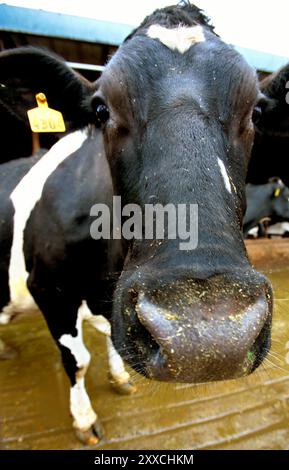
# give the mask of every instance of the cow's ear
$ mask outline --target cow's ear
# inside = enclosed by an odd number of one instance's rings
[[[85,124],[90,121],[89,111],[86,109],[85,104],[87,98],[92,92],[92,84],[68,67],[63,60],[53,54],[41,49],[30,47],[22,47],[17,49],[7,50],[0,54],[0,100],[2,105],[10,112],[20,119],[28,124],[27,113],[28,110],[37,106],[35,95],[41,92],[45,94],[50,107],[61,112],[69,128],[76,128]]]
[[[285,67],[261,81],[260,86],[261,93],[259,102],[256,107],[259,111],[259,115],[255,125],[258,131],[273,135],[285,136],[289,136],[289,63]]]
[[[280,187],[284,187],[284,184],[280,177],[274,176],[276,177],[273,177],[269,178],[268,183],[271,183],[276,185]]]
[[[282,191],[285,186],[282,180],[278,177],[273,177],[269,179],[268,184],[269,182],[272,186],[272,191],[271,198],[274,199],[278,198],[280,195]]]

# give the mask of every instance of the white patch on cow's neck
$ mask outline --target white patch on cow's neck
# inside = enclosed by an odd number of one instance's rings
[[[14,208],[14,216],[13,239],[10,258],[9,273],[10,302],[8,306],[4,307],[3,312],[5,317],[25,310],[36,308],[35,303],[27,288],[26,282],[28,275],[26,269],[23,249],[24,237],[24,232],[27,222],[34,207],[41,197],[44,185],[48,178],[63,161],[79,149],[87,137],[87,131],[76,131],[64,137],[53,146],[30,170],[22,179],[10,195]]]
[[[225,185],[226,188],[231,195],[232,191],[230,180],[226,170],[225,166],[223,162],[219,157],[218,159],[218,163]]]
[[[200,42],[204,42],[205,38],[203,28],[199,25],[194,26],[190,27],[184,26],[179,26],[176,28],[167,28],[157,24],[149,27],[147,31],[147,36],[153,39],[157,39],[161,42],[166,46],[172,50],[177,50],[183,54],[193,45]]]

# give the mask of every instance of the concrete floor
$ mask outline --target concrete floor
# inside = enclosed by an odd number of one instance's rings
[[[103,337],[88,328],[85,332],[86,343],[92,354],[92,363],[87,375],[87,387],[95,409],[99,415],[105,431],[106,440],[98,445],[99,449],[289,449],[289,366],[286,362],[286,353],[289,361],[289,303],[289,271],[283,270],[269,274],[275,288],[275,306],[272,353],[264,365],[249,377],[239,380],[197,386],[162,384],[147,381],[133,373],[139,391],[132,397],[119,396],[110,387],[107,377],[107,364]],[[69,383],[62,369],[58,352],[48,332],[42,316],[33,314],[17,318],[12,324],[0,328],[0,338],[17,353],[0,362],[0,449],[78,449],[83,447],[74,435],[69,410]]]

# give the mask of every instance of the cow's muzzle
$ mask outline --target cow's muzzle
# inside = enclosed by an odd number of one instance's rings
[[[148,377],[160,380],[194,383],[230,379],[248,375],[260,364],[270,348],[270,340],[272,305],[272,292],[270,284],[266,278],[252,270],[236,277],[225,275],[218,275],[205,280],[187,279],[152,288],[143,283],[118,289],[117,296],[118,314],[116,311],[113,320],[113,340],[121,355],[136,369]]]

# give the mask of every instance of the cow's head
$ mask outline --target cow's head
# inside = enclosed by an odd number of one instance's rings
[[[241,230],[244,208],[244,192],[246,173],[254,135],[252,117],[258,102],[258,87],[255,73],[235,50],[223,43],[213,32],[195,7],[175,8],[160,11],[147,18],[143,23],[119,49],[106,68],[98,83],[92,102],[95,110],[100,111],[106,152],[112,170],[117,192],[122,195],[123,203],[137,203],[143,208],[145,204],[154,203],[169,204],[196,203],[199,209],[199,243],[194,251],[179,251],[179,240],[136,240],[131,243],[122,274],[115,292],[112,322],[114,343],[124,357],[134,366],[147,375],[158,379],[196,382],[237,377],[251,372],[261,362],[269,347],[271,316],[271,290],[266,279],[251,268],[246,255]]]
[[[126,260],[114,296],[112,319],[113,341],[120,353],[135,369],[152,378],[174,381],[198,382],[239,377],[252,372],[262,361],[270,345],[272,294],[269,281],[250,267],[242,236],[242,222],[245,206],[245,179],[254,135],[253,116],[259,116],[257,79],[255,73],[235,50],[222,42],[214,33],[207,20],[195,6],[182,7],[171,7],[155,12],[120,47],[93,88],[80,82],[79,78],[68,72],[64,65],[62,75],[57,60],[50,58],[50,75],[56,77],[46,90],[41,88],[41,64],[39,64],[39,91],[45,91],[49,99],[49,87],[61,87],[57,94],[71,97],[69,103],[71,115],[100,129],[96,138],[103,139],[105,152],[110,166],[116,193],[121,195],[124,204],[135,203],[144,208],[145,204],[198,204],[199,224],[197,249],[179,250],[179,239],[151,240],[133,240],[129,242]]]
[[[285,185],[281,179],[277,177],[274,177],[269,179],[268,185],[268,189],[271,206],[272,221],[284,221],[289,220],[289,188]]]

